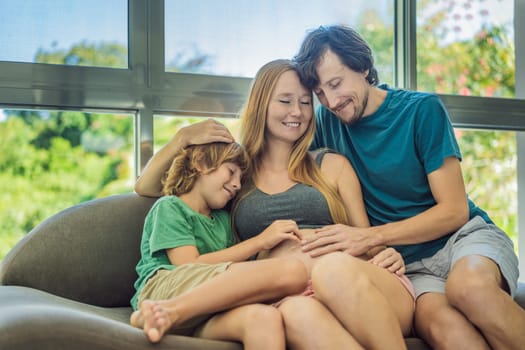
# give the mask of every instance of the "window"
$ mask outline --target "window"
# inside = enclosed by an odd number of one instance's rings
[[[154,121],[154,152],[156,152],[170,140],[179,129],[188,125],[202,121],[208,118],[206,117],[188,117],[177,115],[156,115]],[[217,120],[226,125],[234,137],[238,142],[239,138],[239,132],[240,120],[236,118],[221,118]]]
[[[124,68],[128,67],[127,57],[128,53],[127,42],[127,0],[93,0],[89,1],[67,0],[42,1],[37,0],[1,0],[0,5],[0,32],[2,36],[0,43],[0,61],[58,64],[64,65]]]
[[[256,1],[235,0],[227,1],[203,0],[166,0],[165,23],[165,64],[168,71],[187,72],[231,76],[253,77],[258,69],[268,61],[279,58],[291,58],[298,50],[307,30],[323,25],[345,23],[359,28],[371,43],[378,55],[378,64],[386,82],[392,83],[393,68],[393,2],[389,0],[355,1],[332,0],[324,1],[278,0]]]
[[[514,18],[514,0],[467,0],[463,1],[445,0],[424,1],[419,0],[417,11],[417,90],[429,91],[444,94],[453,94],[465,96],[504,97],[515,97]]]
[[[108,114],[73,111],[41,110],[0,110],[0,259],[5,255],[10,247],[41,221],[61,210],[73,205],[93,198],[132,191],[134,181],[132,149],[133,141],[133,116],[128,114]]]
[[[234,118],[246,97],[251,79],[260,66],[274,58],[290,58],[296,53],[307,30],[323,24],[346,23],[357,29],[372,46],[380,79],[390,85],[437,92],[444,102],[457,129],[464,158],[463,169],[470,196],[483,208],[514,238],[517,227],[512,228],[517,200],[521,225],[525,220],[524,152],[525,108],[524,94],[525,50],[523,36],[525,19],[524,2],[513,0],[428,0],[410,1],[376,0],[279,1],[211,0],[105,0],[79,1],[0,0],[0,7],[0,118],[0,174],[5,194],[0,194],[2,215],[10,210],[10,220],[17,225],[17,239],[6,238],[5,230],[0,233],[0,256],[37,222],[64,207],[103,195],[131,191],[135,177],[155,150],[171,138],[178,127],[208,117],[219,118],[233,128],[238,121]],[[80,159],[79,167],[96,162],[102,164],[97,176],[77,180],[89,190],[78,195],[71,190],[56,202],[48,199],[37,206],[21,204],[22,199],[33,198],[32,187],[46,181],[59,189],[72,181],[55,184],[50,172],[38,177],[25,161],[43,162],[62,158],[71,171],[71,175],[58,168],[52,168],[61,176],[76,176],[71,157]],[[42,149],[35,146],[36,124],[26,127],[30,119],[42,126],[62,119],[80,126],[88,117],[98,121],[83,131],[82,143],[74,147],[61,136]],[[103,130],[123,136],[124,143],[105,154],[92,145],[103,145]],[[486,156],[500,169],[502,178],[486,180],[489,165],[480,166]],[[14,166],[6,171],[5,160],[9,152],[18,152],[10,164]],[[486,204],[484,195],[493,189],[494,201]],[[520,243],[521,256],[525,251],[522,226]],[[29,176],[6,176],[24,170]],[[525,277],[525,259],[521,259],[521,273]],[[520,147],[511,144],[514,134]],[[479,141],[487,147],[478,150]],[[518,168],[512,159],[516,155]],[[519,187],[515,199],[516,181]],[[517,181],[512,178],[515,170]]]
[[[517,145],[516,132],[510,131],[480,130],[456,128],[455,132],[463,158],[461,164],[467,193],[474,203],[486,212],[496,224],[509,235],[514,242],[516,253],[518,249],[517,180]]]

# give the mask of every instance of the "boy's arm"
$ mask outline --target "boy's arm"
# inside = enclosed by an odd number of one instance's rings
[[[300,232],[295,222],[291,220],[277,220],[270,225],[260,234],[236,244],[230,247],[213,252],[200,255],[195,246],[183,246],[166,250],[171,263],[177,265],[188,263],[206,263],[210,264],[231,261],[237,262],[246,260],[261,251],[267,250],[272,248],[284,240],[289,239],[299,241]]]
[[[231,261],[235,262],[248,260],[252,256],[262,250],[262,247],[258,241],[254,239],[246,240],[228,248],[213,252],[200,255],[196,247],[197,246],[183,246],[166,250],[172,265],[179,265],[189,263],[204,263],[211,264]]]

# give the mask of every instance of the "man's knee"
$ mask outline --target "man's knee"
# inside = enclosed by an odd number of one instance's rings
[[[483,305],[497,297],[494,295],[501,292],[501,282],[502,278],[499,270],[496,264],[487,258],[481,257],[465,257],[458,261],[450,274],[445,287],[447,298],[450,304],[464,312],[470,313],[483,309]]]

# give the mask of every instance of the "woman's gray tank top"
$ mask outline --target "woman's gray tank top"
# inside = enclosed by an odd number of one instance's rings
[[[287,219],[296,221],[299,228],[314,228],[328,225],[333,223],[327,202],[321,192],[314,188],[303,184],[298,183],[287,190],[283,192],[270,195],[256,189],[245,197],[239,204],[234,217],[237,232],[241,240],[245,240],[250,238],[259,234],[276,220],[282,220]],[[328,151],[322,151],[316,156],[316,161],[319,166],[324,155]]]

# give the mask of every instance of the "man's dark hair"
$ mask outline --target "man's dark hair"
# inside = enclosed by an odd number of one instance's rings
[[[303,42],[298,53],[293,60],[297,67],[303,84],[310,89],[315,88],[319,83],[319,79],[316,70],[316,68],[322,55],[329,49],[336,54],[343,63],[349,68],[357,72],[363,72],[369,69],[369,73],[366,79],[372,85],[377,85],[379,82],[378,73],[374,66],[374,61],[371,49],[366,41],[352,28],[340,25],[335,25],[331,26],[322,26],[309,32]]]

